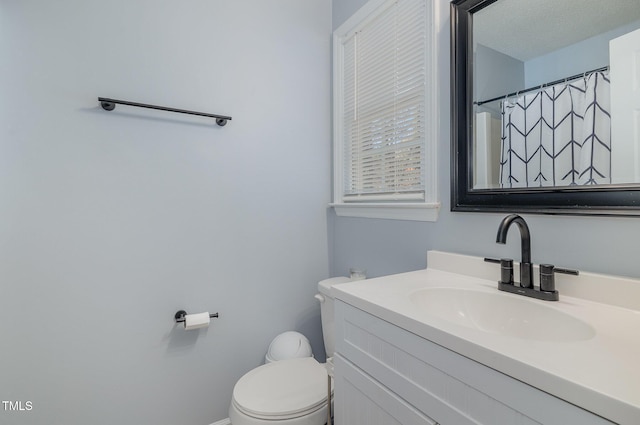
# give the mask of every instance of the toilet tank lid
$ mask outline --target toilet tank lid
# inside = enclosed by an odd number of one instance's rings
[[[347,277],[336,277],[322,280],[318,284],[318,291],[326,296],[331,296],[330,291],[331,287],[334,285],[348,282],[352,281]]]

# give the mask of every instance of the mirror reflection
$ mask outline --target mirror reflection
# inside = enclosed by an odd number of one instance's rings
[[[600,0],[500,0],[475,13],[473,17],[473,98],[474,102],[473,189],[558,187],[640,183],[640,7],[637,0],[604,1]]]

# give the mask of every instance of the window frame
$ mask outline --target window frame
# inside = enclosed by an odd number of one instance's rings
[[[343,91],[344,51],[343,44],[350,34],[369,23],[389,7],[401,0],[370,0],[333,33],[333,201],[330,205],[338,216],[423,221],[437,221],[440,205],[438,200],[437,163],[437,141],[439,117],[437,103],[440,96],[437,83],[437,49],[438,19],[436,2],[429,0],[423,0],[427,9],[427,18],[432,21],[427,23],[427,52],[425,52],[425,68],[426,73],[425,84],[425,138],[423,147],[424,153],[424,189],[424,200],[403,200],[402,194],[390,200],[379,201],[367,200],[346,202],[344,190],[345,159],[344,120],[344,96]]]

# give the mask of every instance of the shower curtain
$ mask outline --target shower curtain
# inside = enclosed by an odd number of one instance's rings
[[[505,100],[502,104],[502,140],[500,170],[500,185],[505,188],[605,184],[611,181],[610,97],[608,72],[596,72],[568,83],[551,86],[537,92]]]

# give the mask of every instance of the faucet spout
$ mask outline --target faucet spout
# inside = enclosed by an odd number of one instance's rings
[[[520,286],[527,288],[533,288],[533,266],[531,262],[531,257],[530,232],[527,224],[523,218],[516,214],[512,214],[505,217],[499,225],[496,240],[497,243],[506,244],[507,234],[510,227],[514,222],[518,226],[521,238],[521,253],[520,276]]]

